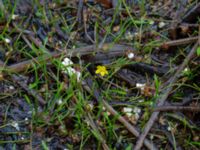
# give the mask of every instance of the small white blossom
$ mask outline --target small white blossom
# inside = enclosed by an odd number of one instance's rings
[[[10,43],[12,41],[10,39],[6,38],[4,39],[6,43]]]
[[[67,75],[72,76],[74,73],[77,77],[77,81],[80,81],[81,73],[70,66],[74,64],[73,63],[69,58],[65,58],[62,63],[64,67],[63,70],[63,72],[69,74]]]
[[[127,117],[131,117],[133,114],[131,112],[127,112],[126,115]]]
[[[20,129],[19,128],[19,124],[15,121],[14,120],[11,124],[15,129],[19,131]]]
[[[165,23],[163,22],[159,22],[158,26],[159,28],[163,28],[165,25]]]
[[[12,20],[14,20],[18,18],[20,16],[18,15],[13,14],[12,16]]]
[[[141,109],[137,107],[133,108],[128,107],[124,107],[123,110],[123,111],[128,118],[132,123],[136,124],[138,120],[140,117],[139,113],[141,112]]]
[[[62,99],[59,99],[57,102],[58,105],[61,105],[63,103]]]
[[[187,68],[185,68],[184,71],[185,72],[189,71],[189,69]]]
[[[59,41],[59,44],[62,45],[64,43],[61,41]]]
[[[29,119],[27,117],[23,120],[28,121]]]
[[[146,85],[145,83],[136,83],[136,88],[138,88],[142,90],[144,90],[144,89]]]
[[[133,109],[128,107],[124,107],[123,110],[124,113],[129,113],[133,111]]]
[[[151,134],[150,137],[151,141],[152,140],[154,139],[154,135]]]
[[[136,31],[134,34],[135,37],[138,37],[139,35],[138,31],[137,33]]]
[[[169,125],[167,128],[168,131],[171,131],[172,129]]]
[[[150,25],[153,25],[154,23],[153,19],[152,21],[151,19],[149,22]]]
[[[145,100],[141,99],[137,101],[140,103],[145,102],[143,101]]]
[[[72,65],[74,63],[68,58],[64,58],[63,62],[61,63],[65,66]]]
[[[24,137],[22,135],[21,140],[24,140]]]
[[[137,114],[141,113],[141,109],[138,107],[134,107],[133,112]]]
[[[128,58],[131,59],[133,59],[135,55],[134,56],[134,52],[133,54],[132,52],[128,54]]]
[[[93,110],[94,109],[94,105],[92,103],[88,103],[90,104],[87,104],[87,106],[89,110]]]
[[[10,91],[11,90],[14,90],[15,89],[14,86],[10,85],[12,86],[9,86]]]
[[[130,31],[126,33],[125,38],[130,41],[133,40],[134,36],[134,33],[133,35]]]

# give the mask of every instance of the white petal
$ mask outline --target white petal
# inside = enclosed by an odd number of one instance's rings
[[[133,57],[135,56],[134,53],[129,53],[128,56],[129,59],[135,58]]]
[[[5,37],[5,42],[8,43],[12,42],[11,41],[10,39],[6,38]]]

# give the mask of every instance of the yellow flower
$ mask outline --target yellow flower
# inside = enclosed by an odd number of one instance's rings
[[[102,76],[106,75],[107,73],[108,75],[108,72],[105,66],[101,66],[99,65],[98,64],[97,69],[95,72],[96,74],[100,74]]]

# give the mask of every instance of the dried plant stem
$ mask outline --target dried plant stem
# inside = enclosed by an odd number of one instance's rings
[[[162,106],[169,95],[172,89],[173,89],[173,85],[177,80],[181,74],[181,73],[188,63],[193,57],[195,53],[198,46],[198,42],[195,43],[197,44],[195,44],[190,52],[178,69],[175,74],[176,75],[173,75],[170,79],[168,83],[169,83],[169,85],[165,90],[161,90],[163,91],[161,98],[160,96],[156,101],[158,101],[158,106]],[[153,112],[142,133],[139,137],[135,147],[134,150],[140,150],[143,144],[145,138],[149,132],[152,126],[158,117],[159,113],[160,112]]]

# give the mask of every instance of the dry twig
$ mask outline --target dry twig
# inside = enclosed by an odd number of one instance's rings
[[[154,108],[153,111],[189,111],[196,112],[200,112],[200,107],[185,106],[161,106]]]
[[[167,87],[165,90],[160,90],[163,91],[162,96],[157,99],[156,101],[158,101],[158,106],[160,106],[164,105],[165,100],[166,100],[170,93],[173,88],[173,85],[177,80],[181,74],[181,73],[188,63],[192,58],[194,55],[198,46],[198,41],[193,47],[189,54],[188,55],[180,66],[176,72],[176,74],[171,77],[168,83],[169,83],[168,89]],[[139,137],[135,147],[134,150],[140,150],[143,144],[145,138],[149,132],[152,126],[156,120],[159,114],[159,112],[153,112],[153,113],[150,118],[146,125],[146,126],[142,133]]]

